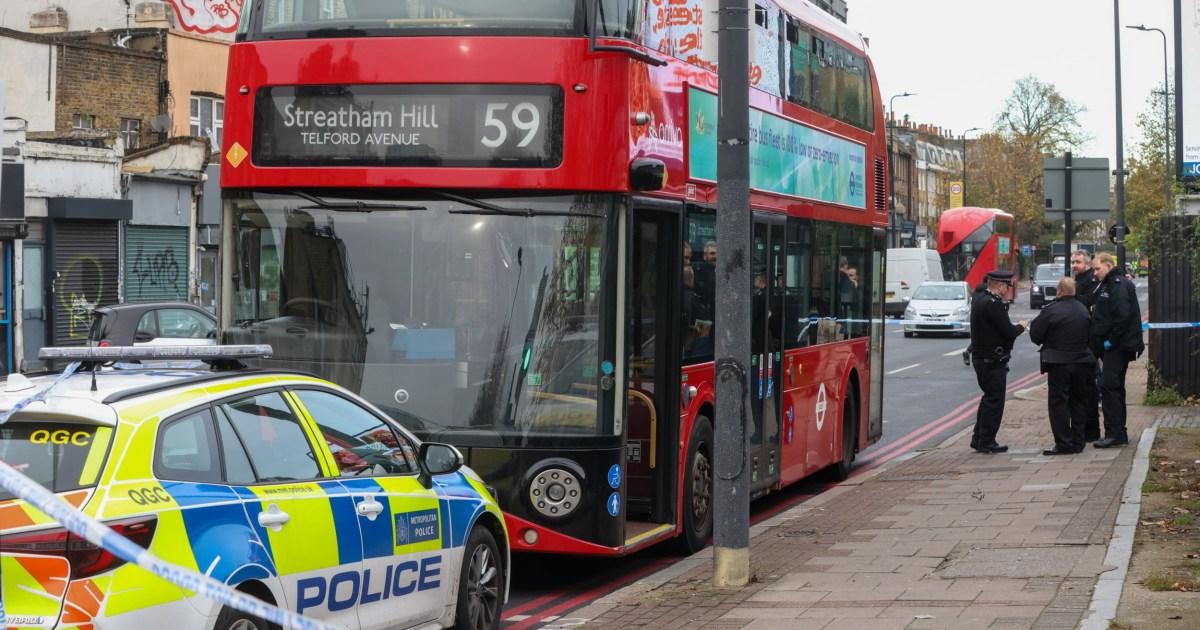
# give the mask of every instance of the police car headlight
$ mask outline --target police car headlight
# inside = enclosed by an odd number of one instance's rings
[[[965,316],[969,314],[969,307],[964,306],[956,309],[955,311],[955,315],[960,316]]]
[[[917,314],[915,309],[911,307],[907,307],[904,312],[905,319],[915,318]]]
[[[1040,293],[1041,291],[1040,287],[1039,286],[1035,284],[1036,285],[1032,285],[1031,292],[1034,293]]]
[[[565,468],[549,467],[538,472],[530,482],[528,497],[531,505],[538,514],[550,518],[562,518],[568,516],[577,510],[582,501],[583,483],[575,473]]]

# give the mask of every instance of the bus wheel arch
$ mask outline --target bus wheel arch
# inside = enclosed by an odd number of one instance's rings
[[[711,407],[707,405],[696,416],[689,432],[683,470],[682,509],[679,520],[682,526],[676,545],[680,552],[689,555],[703,549],[707,544],[713,528],[713,481],[714,477],[713,444],[714,437],[712,420],[703,411],[711,412]]]
[[[859,432],[859,413],[860,403],[859,398],[860,386],[856,370],[851,370],[846,379],[842,397],[840,414],[841,424],[841,447],[838,461],[829,468],[829,474],[835,481],[844,481],[849,477],[858,448]]]

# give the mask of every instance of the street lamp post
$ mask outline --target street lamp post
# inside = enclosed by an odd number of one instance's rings
[[[966,146],[967,134],[973,132],[983,130],[979,126],[965,130],[961,135],[962,147],[962,189],[963,205],[966,206],[966,192],[967,170],[967,144]]]
[[[889,192],[889,223],[899,224],[896,212],[895,169],[894,134],[893,130],[895,126],[894,122],[895,118],[894,103],[895,99],[906,97],[915,96],[915,93],[905,92],[890,97],[888,110],[890,119],[887,125],[888,138]],[[893,234],[897,233],[901,226],[895,224]],[[899,238],[892,244],[899,246]]]
[[[1114,0],[1115,95],[1116,117],[1116,167],[1113,173],[1115,180],[1114,191],[1116,206],[1115,226],[1118,270],[1123,273],[1126,260],[1126,254],[1124,241],[1127,230],[1125,222],[1125,178],[1127,174],[1124,163],[1122,88],[1120,26],[1120,0]]]
[[[1165,183],[1165,212],[1170,214],[1171,208],[1172,172],[1173,168],[1170,157],[1170,148],[1171,144],[1170,133],[1171,128],[1170,119],[1170,96],[1167,37],[1164,31],[1158,28],[1141,25],[1126,27],[1130,29],[1146,32],[1153,31],[1159,33],[1163,38],[1164,76],[1164,141],[1165,151],[1164,155],[1166,172]]]

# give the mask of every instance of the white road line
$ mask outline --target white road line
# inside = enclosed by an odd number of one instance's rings
[[[953,356],[960,355],[965,352],[967,348],[962,349],[953,351],[941,355],[947,357]]]
[[[893,375],[903,371],[918,367],[922,364],[919,363],[918,364],[914,364],[894,370],[886,373],[886,375]]]

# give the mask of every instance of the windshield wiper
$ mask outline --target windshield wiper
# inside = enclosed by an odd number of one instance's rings
[[[409,205],[387,202],[366,202],[357,200],[345,201],[330,201],[305,192],[297,191],[287,191],[280,193],[297,197],[305,200],[322,209],[341,210],[360,212],[369,212],[385,210],[390,211],[423,211],[428,209],[424,206]]]
[[[353,37],[366,37],[368,32],[360,28],[347,26],[343,27],[324,27],[310,30],[305,33],[306,38],[330,38]]]
[[[583,212],[559,211],[541,211],[528,208],[509,208],[481,200],[440,190],[426,190],[428,194],[464,204],[475,208],[471,210],[448,210],[449,214],[496,215],[520,217],[559,216],[578,216],[604,218],[604,214]]]

